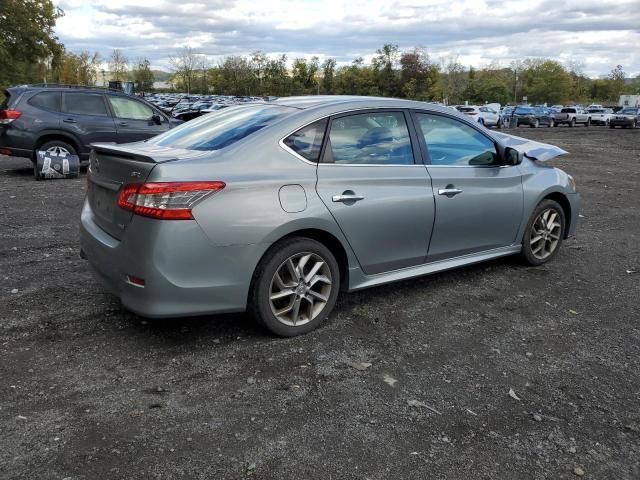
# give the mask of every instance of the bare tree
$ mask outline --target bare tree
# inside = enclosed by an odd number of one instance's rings
[[[110,58],[109,65],[112,80],[124,80],[128,70],[128,60],[126,56],[118,49],[114,49]]]
[[[175,76],[181,81],[183,86],[186,90],[187,94],[191,93],[192,86],[199,61],[199,57],[190,47],[186,47],[177,53],[176,55],[169,58],[169,62],[173,71]]]

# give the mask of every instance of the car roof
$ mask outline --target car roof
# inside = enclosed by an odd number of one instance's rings
[[[22,93],[28,91],[64,91],[68,92],[70,91],[84,93],[108,93],[116,95],[130,96],[121,90],[111,89],[107,87],[96,87],[76,85],[61,85],[53,84],[49,85],[39,84],[35,85],[18,85],[7,88],[6,90],[12,94],[17,93]]]
[[[436,104],[402,99],[385,97],[363,96],[339,95],[322,95],[318,96],[302,96],[282,97],[275,100],[263,103],[293,107],[299,109],[310,109],[316,107],[337,107],[357,104],[358,107],[365,108],[371,108],[380,107],[387,108],[391,107],[406,108],[423,108],[427,105],[431,108],[438,109],[445,112],[450,110],[446,107]]]

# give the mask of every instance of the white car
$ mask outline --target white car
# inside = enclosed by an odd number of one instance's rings
[[[587,110],[591,117],[591,123],[595,124],[604,125],[609,125],[610,121],[614,114],[613,110],[600,107],[600,108],[595,107],[591,108],[590,106]]]
[[[500,104],[486,104],[488,105],[476,106],[464,106],[456,107],[459,111],[475,119],[479,123],[487,127],[494,126],[500,128]]]

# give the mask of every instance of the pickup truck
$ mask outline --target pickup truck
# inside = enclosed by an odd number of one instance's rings
[[[601,108],[597,108],[588,108],[587,111],[591,116],[591,123],[596,124],[604,125],[608,125],[613,115],[613,110],[609,109]]]
[[[561,109],[559,113],[553,115],[554,125],[566,124],[572,127],[576,126],[578,124],[583,124],[587,127],[589,127],[591,123],[591,115],[580,107],[566,107]]]

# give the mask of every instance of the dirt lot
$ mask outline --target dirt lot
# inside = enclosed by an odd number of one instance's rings
[[[640,479],[640,131],[594,128],[518,129],[521,135],[556,144],[572,152],[556,163],[575,176],[584,203],[578,237],[567,241],[555,262],[540,268],[525,268],[512,258],[343,296],[327,326],[305,337],[283,340],[268,336],[243,315],[148,322],[128,313],[95,281],[78,254],[78,219],[86,180],[35,182],[28,161],[0,157],[0,478],[37,479],[427,479],[556,479],[567,478]]]

